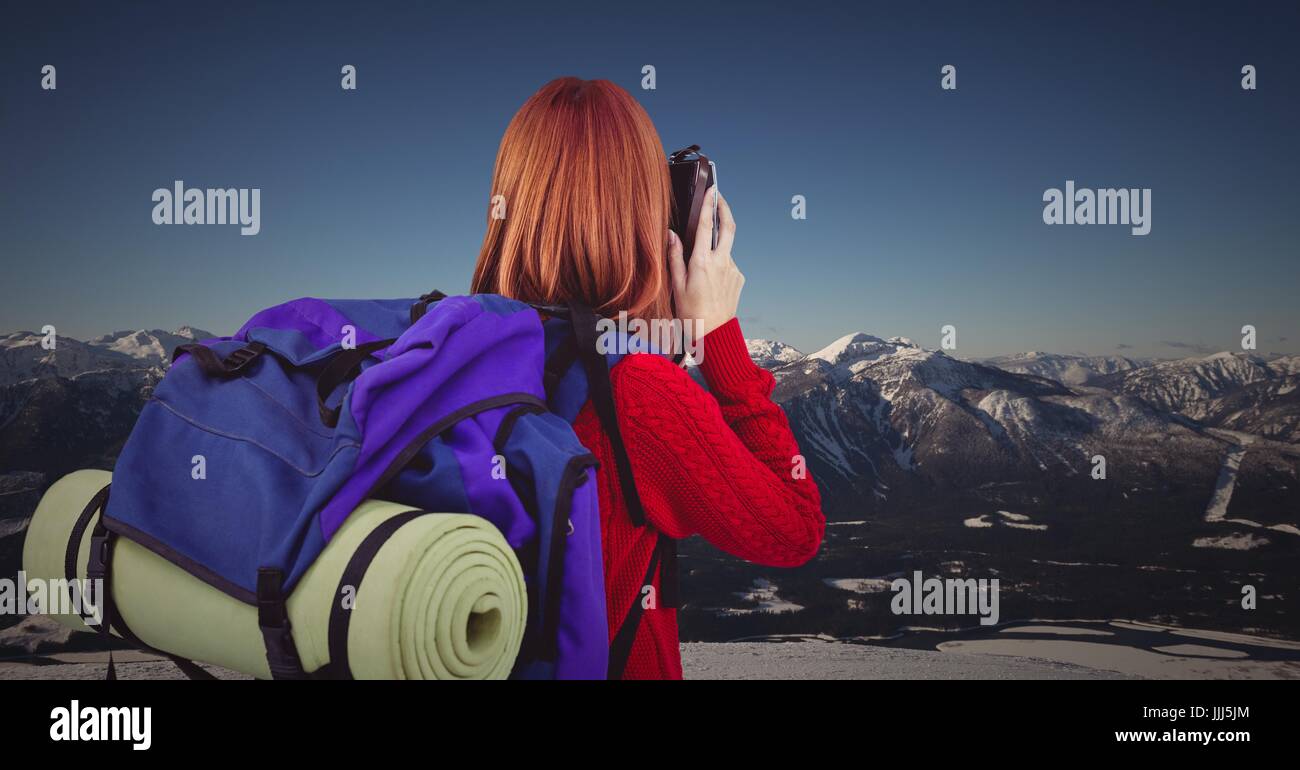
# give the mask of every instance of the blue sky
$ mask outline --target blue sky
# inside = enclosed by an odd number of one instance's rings
[[[464,292],[481,241],[492,165],[502,130],[522,101],[545,81],[563,75],[611,79],[633,92],[655,120],[667,150],[699,142],[713,158],[740,226],[734,254],[748,278],[740,312],[747,335],[779,338],[810,352],[849,331],[905,336],[935,348],[944,323],[958,326],[958,355],[981,356],[1028,350],[1169,356],[1236,347],[1243,323],[1258,327],[1261,351],[1300,352],[1300,205],[1297,119],[1300,108],[1300,11],[1295,4],[1092,3],[1044,10],[1039,4],[827,3],[512,4],[344,3],[189,6],[153,2],[10,4],[0,24],[0,332],[55,324],[61,333],[83,338],[119,329],[192,325],[227,334],[258,308],[298,296],[410,296],[431,288]],[[1152,231],[1142,238],[1119,226],[1048,226],[1042,223],[1042,192],[1071,178],[1081,187],[1151,187]],[[236,227],[153,225],[151,193],[179,179],[198,187],[261,187],[261,234],[241,237]],[[940,66],[957,66],[957,91],[940,90]],[[338,87],[343,64],[359,69],[355,93]],[[1240,89],[1242,64],[1257,66],[1258,90]],[[39,89],[44,64],[57,66],[57,91]],[[639,88],[644,64],[657,67],[657,90]],[[807,220],[788,215],[795,193],[808,199]]]

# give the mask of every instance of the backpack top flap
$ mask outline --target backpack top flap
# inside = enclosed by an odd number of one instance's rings
[[[343,408],[363,438],[353,473],[320,512],[320,527],[327,540],[356,506],[394,479],[426,444],[472,417],[490,439],[512,406],[527,405],[545,408],[542,374],[543,334],[536,311],[526,305],[490,295],[445,298],[398,339],[385,353],[385,363],[362,371],[343,400]],[[491,453],[484,460],[482,472],[491,472]],[[479,472],[471,465],[469,475]],[[459,457],[463,469],[467,461]]]
[[[359,345],[374,341],[398,337],[410,327],[410,309],[415,300],[407,299],[381,300],[326,300],[314,298],[302,298],[260,311],[247,321],[235,335],[233,339],[246,340],[261,339],[268,342],[279,341],[283,349],[305,345],[310,349],[323,351],[340,345],[351,329],[355,334],[355,344]]]

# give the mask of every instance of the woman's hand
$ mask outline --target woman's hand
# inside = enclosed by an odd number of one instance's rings
[[[692,322],[695,339],[699,340],[736,316],[739,298],[745,279],[732,259],[731,252],[736,226],[729,207],[724,197],[714,189],[709,192],[709,199],[701,213],[689,266],[684,261],[682,243],[675,233],[669,230],[669,262],[676,312],[680,319]],[[714,200],[718,209],[719,238],[717,248],[712,248],[714,218],[712,208]]]

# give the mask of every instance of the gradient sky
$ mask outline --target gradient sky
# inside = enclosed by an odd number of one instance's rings
[[[1238,347],[1243,323],[1258,327],[1261,351],[1300,352],[1300,126],[1300,4],[1084,3],[1044,10],[1041,4],[812,2],[795,3],[480,3],[213,4],[62,2],[6,4],[0,25],[0,332],[54,325],[80,339],[120,329],[195,326],[229,334],[255,310],[296,296],[385,297],[466,290],[483,231],[492,165],[501,133],[520,104],[544,82],[562,75],[609,79],[631,90],[655,120],[667,150],[698,142],[714,159],[739,225],[735,256],[748,278],[740,313],[747,336],[779,338],[810,352],[851,331],[904,336],[937,348],[942,324],[958,326],[958,356],[972,357],[1028,350],[1170,356]],[[1069,179],[1084,187],[1152,187],[1152,234],[1134,238],[1127,227],[1044,226],[1042,192]],[[151,193],[177,179],[198,187],[261,187],[261,234],[242,237],[234,226],[155,226]],[[58,67],[58,91],[39,89],[43,64]],[[358,91],[339,89],[343,64],[358,67]],[[1240,89],[1242,64],[1258,67],[1258,91]],[[958,90],[941,91],[939,69],[958,67]],[[657,91],[639,88],[643,64],[657,66]],[[790,197],[807,196],[808,220],[790,218]]]

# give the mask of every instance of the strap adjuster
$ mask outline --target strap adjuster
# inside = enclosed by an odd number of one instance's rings
[[[114,622],[112,616],[111,596],[108,583],[109,573],[110,551],[114,535],[101,522],[97,522],[92,532],[87,565],[87,575],[82,602],[99,608],[99,624],[96,630],[100,633],[108,633]],[[83,622],[94,615],[83,615]],[[83,605],[83,612],[87,608]]]
[[[282,589],[283,573],[277,568],[259,568],[257,582],[257,598],[258,620],[263,639],[269,671],[274,679],[301,679],[308,678],[302,667],[293,638]]]
[[[235,350],[224,359],[222,363],[228,374],[233,374],[241,371],[265,351],[265,344],[258,342],[252,342],[245,347]]]
[[[423,294],[413,303],[409,309],[409,321],[412,326],[423,317],[427,312],[430,305],[439,302],[448,296],[439,290],[435,290],[430,292]]]
[[[101,526],[97,526],[92,534],[87,570],[87,578],[92,581],[97,579],[102,580],[107,574],[107,567],[112,534]]]
[[[262,632],[267,655],[268,667],[274,679],[301,679],[305,677],[292,637],[291,627],[287,621],[279,629],[263,627]]]

